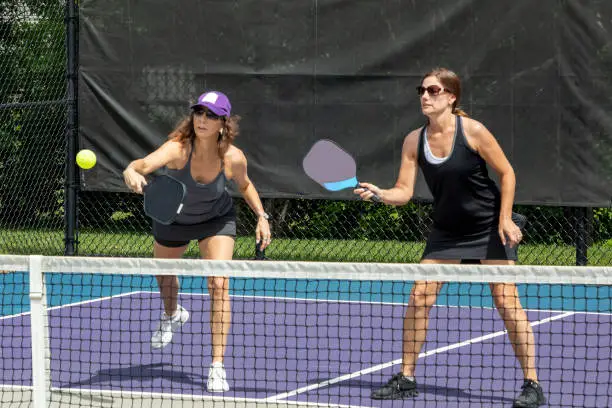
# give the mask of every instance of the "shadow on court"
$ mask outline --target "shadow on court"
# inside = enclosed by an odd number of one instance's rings
[[[419,384],[418,389],[419,395],[413,399],[416,401],[421,401],[425,399],[431,401],[440,401],[447,400],[451,401],[464,400],[483,403],[490,402],[503,402],[512,403],[514,399],[491,395],[485,395],[481,393],[456,388],[437,385],[424,384]],[[385,382],[382,383],[353,379],[342,383],[342,387],[354,388],[358,390],[365,390],[369,393],[385,385]],[[432,396],[424,398],[426,394]],[[406,398],[407,401],[412,398]],[[325,381],[325,379],[319,381]]]
[[[72,388],[87,385],[91,385],[103,383],[108,383],[112,381],[128,381],[136,379],[143,380],[164,379],[176,383],[194,385],[200,387],[206,387],[206,378],[196,377],[174,369],[171,364],[159,363],[140,365],[126,367],[100,370],[92,377],[76,382],[71,382],[63,386]]]
[[[159,379],[166,380],[173,384],[182,384],[194,386],[192,390],[206,390],[207,377],[190,375],[182,371],[175,370],[173,364],[159,363],[151,364],[137,365],[121,368],[107,369],[99,370],[93,377],[76,382],[72,382],[61,385],[61,387],[72,388],[76,388],[86,386],[92,386],[96,384],[107,384],[113,382],[120,381],[118,382],[140,380],[144,382]],[[232,387],[231,392],[269,392],[272,391],[268,389],[248,387]]]

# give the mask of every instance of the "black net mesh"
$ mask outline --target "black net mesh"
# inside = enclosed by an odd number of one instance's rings
[[[28,257],[0,254],[0,268],[12,271],[0,275],[2,287],[0,329],[0,406],[29,406],[29,390],[43,384],[49,404],[32,407],[186,407],[288,406],[381,407],[380,399],[397,399],[381,405],[447,408],[462,406],[510,407],[521,391],[525,377],[538,379],[546,405],[553,407],[609,407],[611,402],[612,312],[612,267],[582,267],[395,264],[391,263],[198,261],[170,259],[75,257]],[[393,383],[400,370],[414,376],[417,384]],[[203,272],[219,278],[213,285]],[[38,297],[27,296],[32,289],[40,291]]]

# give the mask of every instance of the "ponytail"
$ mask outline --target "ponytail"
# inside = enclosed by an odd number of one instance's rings
[[[459,108],[453,106],[452,113],[457,115],[460,116],[465,117],[469,117],[469,115],[463,110]]]

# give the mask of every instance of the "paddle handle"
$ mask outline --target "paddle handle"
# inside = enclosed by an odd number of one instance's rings
[[[259,241],[255,246],[255,260],[265,260],[266,258],[265,254],[265,250],[261,249],[261,244]]]
[[[380,197],[378,195],[374,194],[370,199],[372,202],[377,203],[381,203],[382,201]],[[370,190],[365,187],[361,186],[358,184],[354,187],[357,188],[362,188],[366,190]]]

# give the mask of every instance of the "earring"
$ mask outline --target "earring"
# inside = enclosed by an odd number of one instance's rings
[[[222,136],[224,132],[224,128],[221,128],[219,132],[220,135]]]

